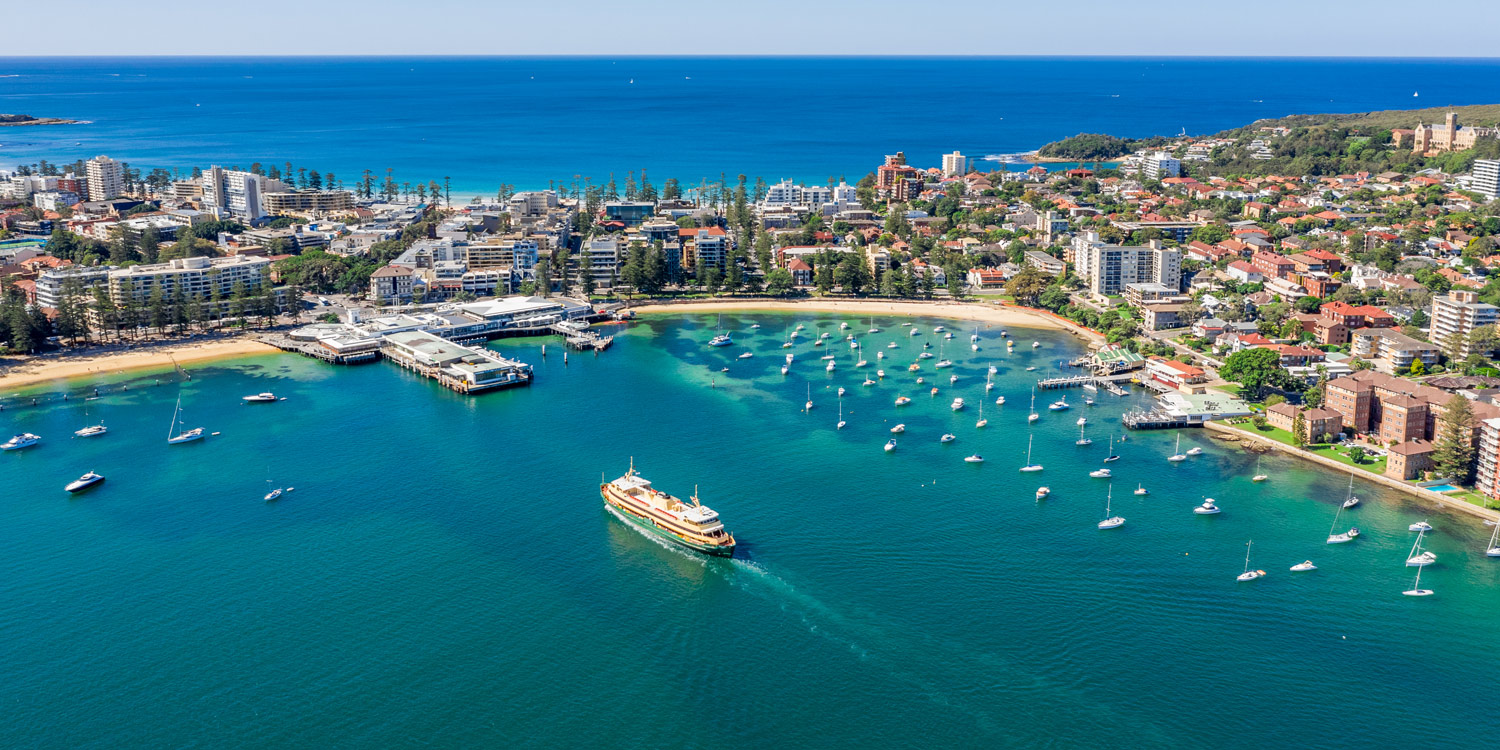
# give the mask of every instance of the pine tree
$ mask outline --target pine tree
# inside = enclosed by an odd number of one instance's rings
[[[1292,426],[1292,438],[1293,442],[1296,447],[1304,447],[1308,441],[1306,434],[1306,424],[1303,411],[1299,409],[1294,418]]]
[[[1472,471],[1475,454],[1473,445],[1474,423],[1473,413],[1468,400],[1461,395],[1455,394],[1446,402],[1440,422],[1439,438],[1433,454],[1435,467],[1442,476],[1463,483],[1467,482]]]

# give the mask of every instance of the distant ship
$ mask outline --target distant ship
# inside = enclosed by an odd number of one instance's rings
[[[699,503],[695,492],[690,504],[653,488],[650,482],[635,473],[632,460],[631,468],[624,476],[599,486],[607,509],[620,518],[668,541],[708,555],[731,557],[737,542],[724,527],[715,511]]]

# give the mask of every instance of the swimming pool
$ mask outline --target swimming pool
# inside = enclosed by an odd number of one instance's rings
[[[1443,493],[1460,491],[1460,488],[1453,486],[1450,484],[1443,484],[1423,488],[1436,492]]]

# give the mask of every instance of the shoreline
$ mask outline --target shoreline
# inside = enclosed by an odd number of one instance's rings
[[[1210,421],[1204,423],[1204,428],[1211,431],[1247,438],[1287,454],[1359,477],[1405,493],[1415,498],[1434,502],[1446,509],[1468,514],[1482,519],[1500,521],[1500,511],[1480,507],[1466,501],[1421,488],[1403,481],[1370,472],[1287,445],[1268,437]]]
[[[96,375],[120,374],[126,371],[171,367],[173,363],[184,364],[241,356],[276,353],[281,351],[246,334],[225,339],[163,342],[121,351],[99,352],[82,351],[76,354],[47,355],[25,359],[0,367],[0,395],[14,395],[11,391],[54,381]]]
[[[649,301],[643,304],[625,308],[640,314],[654,314],[678,312],[773,311],[805,310],[815,312],[854,313],[911,317],[920,316],[941,317],[1024,327],[1062,330],[1093,344],[1104,344],[1105,338],[1096,332],[1047,312],[1018,306],[960,302],[829,299],[722,298],[710,300],[674,301]]]

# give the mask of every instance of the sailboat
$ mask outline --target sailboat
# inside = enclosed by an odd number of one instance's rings
[[[1116,461],[1120,459],[1120,456],[1114,452],[1114,446],[1116,442],[1112,434],[1110,440],[1110,455],[1107,456],[1102,460],[1106,463]]]
[[[1174,454],[1166,458],[1170,462],[1180,462],[1186,460],[1187,456],[1180,451],[1180,439],[1181,435],[1179,431],[1176,440],[1176,444],[1174,448]]]
[[[873,317],[870,317],[870,327],[868,331],[871,334],[877,333],[881,330],[873,324]]]
[[[970,338],[971,342],[979,342],[978,326],[976,325],[973,333],[972,333]]]
[[[87,426],[74,432],[75,437],[91,437],[101,435],[106,433],[107,429],[101,420],[98,424]],[[86,420],[88,415],[88,410],[87,403],[85,403],[84,410]]]
[[[936,368],[945,368],[952,367],[953,365],[952,361],[943,356],[943,345],[940,343],[939,350],[938,361],[935,365]]]
[[[1125,523],[1126,519],[1120,516],[1111,516],[1112,488],[1112,482],[1107,493],[1107,501],[1105,514],[1106,518],[1097,524],[1099,529],[1108,529],[1117,528],[1121,526]]]
[[[807,388],[807,400],[805,404],[805,411],[810,411],[813,406],[813,402],[810,396],[810,383]]]
[[[1419,567],[1435,563],[1437,558],[1434,552],[1422,550],[1421,543],[1425,532],[1419,532],[1416,540],[1410,552],[1406,561],[1406,566],[1411,567]]]
[[[987,424],[987,419],[984,418],[983,413],[983,398],[979,402],[979,419],[976,421],[975,428],[984,428]]]
[[[1043,466],[1039,464],[1034,464],[1031,462],[1032,450],[1032,443],[1035,436],[1029,436],[1028,440],[1027,461],[1026,465],[1019,469],[1023,472],[1033,472],[1043,470]]]
[[[174,414],[167,436],[167,444],[179,444],[199,440],[205,435],[202,427],[179,432],[174,437],[173,433],[180,428],[181,396],[179,395]]]
[[[1256,473],[1252,478],[1252,482],[1262,482],[1268,479],[1267,475],[1260,473],[1260,467],[1261,459],[1257,457]]]
[[[994,388],[993,379],[993,373],[987,374],[987,378],[985,388],[986,393],[990,392]]]
[[[1249,567],[1250,551],[1253,544],[1253,540],[1247,542],[1247,552],[1245,562],[1245,568],[1243,573],[1237,576],[1237,580],[1241,582],[1251,581],[1267,575],[1264,570],[1256,570],[1252,571]]]
[[[1080,423],[1080,438],[1075,441],[1075,445],[1082,446],[1086,446],[1092,444],[1092,440],[1084,436],[1085,428],[1084,424]]]
[[[1348,506],[1347,501],[1336,510],[1335,518],[1326,541],[1329,544],[1334,544],[1347,543],[1357,537],[1360,533],[1357,527],[1352,527],[1349,531],[1341,533],[1334,533],[1334,529],[1337,527],[1339,518],[1343,509]],[[1352,498],[1352,491],[1353,477],[1351,474],[1349,491]]]
[[[291,486],[286,488],[274,488],[269,490],[263,499],[266,502],[271,502],[276,500],[286,493],[294,490]],[[272,481],[269,477],[266,481],[268,487],[272,486]]]
[[[1419,565],[1417,574],[1412,588],[1401,593],[1406,596],[1423,597],[1432,595],[1434,591],[1430,589],[1424,589],[1420,587],[1420,578],[1423,567]]]
[[[722,314],[719,314],[716,326],[716,335],[708,341],[708,345],[715,347],[729,346],[733,343],[732,337],[722,331]]]
[[[1500,557],[1500,523],[1492,521],[1487,521],[1486,523],[1495,527],[1494,531],[1487,547],[1486,556],[1491,557]]]
[[[1033,387],[1031,398],[1030,412],[1028,418],[1028,422],[1036,422],[1039,418],[1039,414],[1035,410],[1035,387]]]
[[[842,416],[842,392],[839,398],[838,406],[839,410],[839,417],[836,428],[840,430],[845,427],[846,423]]]
[[[860,343],[858,347],[858,360],[855,366],[856,368],[860,368],[868,366],[868,362],[864,357],[862,351],[862,343]]]

